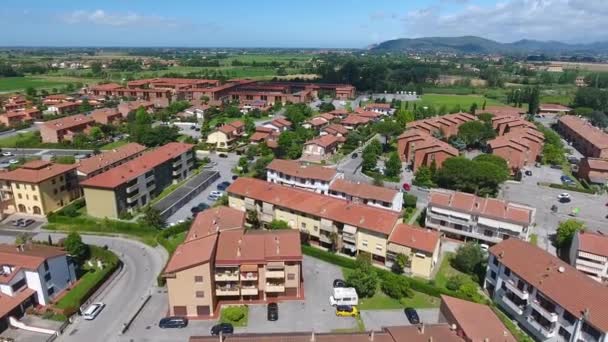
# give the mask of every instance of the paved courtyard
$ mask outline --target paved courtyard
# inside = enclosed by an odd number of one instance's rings
[[[389,326],[406,325],[410,325],[410,324],[405,315],[404,310],[400,309],[398,310],[369,310],[361,312],[361,316],[367,330],[379,330],[383,327]],[[422,323],[429,324],[438,323],[439,319],[439,308],[434,308],[432,309],[416,309],[417,312]]]

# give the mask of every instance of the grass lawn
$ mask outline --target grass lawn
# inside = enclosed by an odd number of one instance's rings
[[[36,76],[25,76],[23,77],[0,77],[0,92],[5,92],[22,91],[29,87],[32,87],[38,89],[43,89],[58,88],[66,85],[70,83],[97,83],[100,79],[93,79],[73,77]]]
[[[435,278],[435,284],[439,287],[445,288],[447,282],[450,277],[455,275],[459,275],[470,279],[470,276],[455,269],[451,266],[450,261],[453,256],[453,253],[445,253],[438,271]]]
[[[440,306],[440,298],[430,296],[426,294],[419,292],[414,291],[413,296],[406,298],[402,298],[400,301],[402,307],[423,308],[435,308]]]
[[[221,313],[220,322],[225,323],[231,323],[235,327],[243,327],[247,326],[248,322],[248,307],[244,305],[240,306],[236,306],[226,307],[222,308]],[[233,317],[241,317],[238,319],[233,319]]]
[[[24,133],[19,133],[19,134],[4,138],[0,139],[0,147],[16,147],[16,145],[20,142],[30,141],[36,138],[35,133],[33,132],[26,132]]]
[[[455,95],[433,94],[424,94],[420,102],[415,102],[418,106],[431,105],[438,107],[445,105],[449,110],[456,106],[460,106],[463,111],[468,110],[473,103],[477,103],[478,107],[480,110],[483,103],[485,100],[487,106],[494,105],[501,105],[501,103],[493,99],[487,98],[477,95]]]
[[[84,268],[86,272],[80,279],[78,284],[74,287],[54,305],[59,309],[73,308],[77,308],[81,306],[92,293],[97,288],[101,285],[114,270],[119,261],[118,257],[112,252],[96,246],[90,246],[91,250],[91,259],[101,259],[105,266],[102,270],[95,267],[90,268],[85,264]]]
[[[530,234],[530,240],[529,242],[535,246],[538,246],[538,235],[536,234]]]
[[[182,232],[175,235],[171,236],[168,237],[162,244],[170,255],[174,254],[173,253],[180,244],[185,240],[187,233],[188,232]]]
[[[120,140],[109,143],[100,147],[100,150],[109,150],[113,149],[118,148],[125,145],[129,143],[129,141],[122,139],[124,140]]]

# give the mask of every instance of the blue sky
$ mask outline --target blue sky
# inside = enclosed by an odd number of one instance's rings
[[[559,40],[569,42],[588,42],[608,39],[608,0],[356,0],[310,0],[306,1],[276,0],[253,1],[249,0],[176,0],[172,1],[138,0],[73,1],[63,0],[2,0],[0,10],[0,46],[174,46],[209,47],[317,47],[358,48],[389,39],[407,37],[476,35],[505,42],[521,39]]]

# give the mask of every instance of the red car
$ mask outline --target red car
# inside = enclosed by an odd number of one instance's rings
[[[403,190],[407,192],[411,190],[411,185],[407,183],[403,183]]]

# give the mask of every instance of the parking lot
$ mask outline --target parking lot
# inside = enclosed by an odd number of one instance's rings
[[[272,322],[268,321],[266,315],[266,305],[262,304],[249,305],[249,321],[247,327],[235,328],[236,333],[288,332],[308,331],[323,332],[330,332],[337,329],[353,329],[357,327],[355,318],[337,317],[334,310],[329,304],[329,297],[332,292],[332,283],[335,278],[342,278],[342,273],[339,267],[305,256],[303,263],[303,271],[305,299],[301,301],[285,301],[279,303],[279,321]],[[188,327],[184,329],[169,329],[163,330],[158,327],[158,320],[166,315],[168,306],[166,294],[160,290],[153,293],[153,297],[133,323],[130,329],[120,341],[183,341],[193,335],[209,335],[210,328],[218,322],[215,320],[191,320]],[[403,320],[407,321],[401,312]]]
[[[389,326],[406,325],[411,325],[404,314],[404,310],[398,309],[400,310],[384,310],[362,311],[361,316],[367,330],[379,330],[383,327]],[[439,308],[433,308],[431,309],[416,309],[421,322],[425,324],[434,324],[439,322]]]
[[[15,232],[17,233],[22,232],[31,232],[38,231],[41,226],[46,222],[46,217],[30,216],[18,213],[10,215],[0,223],[0,230]],[[26,226],[16,225],[14,222],[18,220],[33,220],[34,222],[29,224]]]

